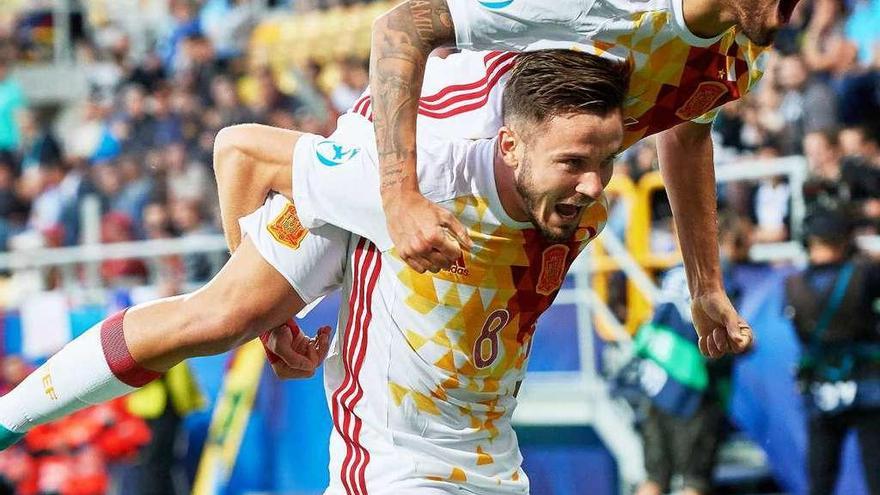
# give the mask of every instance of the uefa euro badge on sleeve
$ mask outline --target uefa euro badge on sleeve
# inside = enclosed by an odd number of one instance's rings
[[[318,143],[315,148],[317,157],[320,163],[328,167],[333,167],[344,164],[359,154],[360,148],[356,147],[349,147],[343,144],[329,140],[325,140]]]
[[[514,0],[479,0],[479,2],[484,8],[495,10],[502,9],[512,4]]]
[[[292,203],[287,203],[282,211],[267,227],[268,230],[276,241],[292,249],[298,249],[303,240],[309,231],[300,223],[295,207]]]

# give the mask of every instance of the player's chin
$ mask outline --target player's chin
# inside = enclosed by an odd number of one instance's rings
[[[551,216],[541,227],[543,235],[546,239],[555,242],[564,242],[570,240],[576,231],[579,223],[579,218],[576,220],[564,220],[560,218],[554,218]]]
[[[775,40],[778,31],[778,27],[766,27],[762,26],[747,30],[743,30],[746,37],[756,45],[764,47],[768,47],[772,45]]]

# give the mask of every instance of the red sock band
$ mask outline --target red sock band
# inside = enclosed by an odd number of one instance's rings
[[[123,329],[123,319],[127,310],[123,310],[106,319],[101,326],[101,342],[104,355],[111,371],[117,379],[132,387],[141,387],[160,377],[161,373],[141,367],[132,357],[124,338]]]

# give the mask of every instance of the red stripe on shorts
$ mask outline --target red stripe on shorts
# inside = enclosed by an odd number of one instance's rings
[[[353,410],[365,394],[360,383],[360,373],[366,355],[370,324],[372,319],[372,306],[373,294],[381,268],[381,255],[374,244],[369,243],[367,247],[368,251],[373,254],[375,260],[372,271],[368,271],[368,278],[366,297],[366,312],[359,334],[361,338],[361,345],[356,347],[357,351],[355,356],[354,375],[356,382],[355,396],[351,399],[350,410]],[[359,441],[362,424],[362,420],[354,414],[354,426],[353,437],[359,450],[350,475],[353,479],[363,490],[363,495],[367,492],[366,488],[365,471],[370,459],[369,453]]]
[[[349,317],[343,342],[343,361],[345,372],[344,380],[334,393],[332,413],[335,429],[346,444],[346,456],[342,464],[340,477],[347,494],[354,495],[367,495],[365,472],[370,457],[368,452],[360,442],[361,420],[353,411],[364,394],[359,378],[366,352],[368,328],[372,315],[370,304],[381,267],[381,256],[373,245],[362,239],[358,244],[353,256],[354,276],[349,302]]]

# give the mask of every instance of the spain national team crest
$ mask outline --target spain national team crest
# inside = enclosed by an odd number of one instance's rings
[[[567,256],[569,252],[569,246],[558,244],[549,247],[545,249],[542,255],[542,266],[539,278],[536,287],[536,293],[543,295],[550,295],[562,285],[565,277]]]
[[[303,226],[298,218],[295,206],[291,203],[287,203],[284,209],[267,227],[273,238],[282,244],[292,249],[298,249],[306,235],[308,234],[308,230]]]
[[[676,116],[685,121],[696,119],[713,109],[721,98],[728,93],[729,89],[725,84],[717,81],[705,81],[699,84],[697,88],[691,96],[676,112]]]

